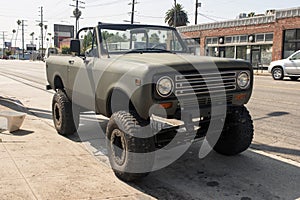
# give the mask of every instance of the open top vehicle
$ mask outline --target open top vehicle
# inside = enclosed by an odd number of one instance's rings
[[[155,154],[156,150],[168,149],[174,146],[192,142],[198,138],[205,138],[215,151],[225,155],[234,155],[242,152],[248,148],[253,138],[253,124],[250,114],[244,105],[249,101],[252,92],[253,82],[253,72],[252,67],[247,61],[193,56],[188,54],[186,46],[176,29],[171,27],[147,25],[113,24],[100,23],[95,27],[82,28],[77,34],[77,38],[71,41],[70,47],[72,55],[61,56],[57,55],[50,55],[46,60],[47,77],[49,84],[46,88],[56,90],[52,105],[53,119],[57,132],[63,135],[76,133],[79,121],[79,113],[85,111],[94,111],[110,118],[106,131],[108,155],[112,167],[116,175],[122,180],[131,181],[144,176],[156,168]]]

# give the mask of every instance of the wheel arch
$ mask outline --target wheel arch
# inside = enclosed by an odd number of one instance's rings
[[[64,89],[64,85],[61,77],[59,76],[61,75],[55,75],[53,85],[54,83],[54,90],[61,89],[63,90]]]
[[[114,111],[119,111],[124,110],[124,111],[129,109],[130,110],[136,110],[134,106],[133,105],[132,101],[131,101],[129,96],[122,88],[116,87],[114,87],[110,89],[106,98],[106,114],[109,118],[113,113],[112,106],[112,100],[113,96],[118,99],[122,99],[122,102],[127,102],[125,101],[128,100],[129,102],[128,106],[124,103],[124,107],[121,107],[118,109]]]

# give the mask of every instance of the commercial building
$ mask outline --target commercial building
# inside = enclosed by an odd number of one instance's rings
[[[300,49],[300,7],[282,10],[268,10],[265,14],[257,16],[249,17],[245,15],[240,15],[239,19],[212,23],[180,27],[178,29],[185,37],[192,38],[200,42],[196,52],[200,52],[200,55],[207,56],[213,56],[230,58],[243,59],[247,60],[255,66],[261,65],[266,66],[273,60],[276,60],[288,57],[292,53]]]

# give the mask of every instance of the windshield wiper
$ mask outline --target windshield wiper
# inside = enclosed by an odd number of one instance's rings
[[[158,53],[158,52],[165,53],[169,53],[176,54],[173,52],[168,50],[156,48],[141,48],[139,49],[134,49],[125,53],[125,54],[134,53],[141,53],[141,54],[145,52],[149,52]]]

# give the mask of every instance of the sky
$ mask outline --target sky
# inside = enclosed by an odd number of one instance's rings
[[[5,41],[12,41],[12,29],[18,29],[17,20],[24,20],[25,27],[25,31],[24,35],[26,44],[30,43],[31,39],[30,33],[35,32],[34,38],[40,37],[40,30],[38,26],[40,18],[40,7],[43,6],[45,24],[49,25],[48,32],[53,33],[53,24],[58,24],[75,25],[75,19],[71,18],[74,7],[71,7],[70,4],[75,4],[75,0],[0,0],[0,44],[2,47],[3,39],[3,32],[4,30]],[[289,8],[300,7],[300,1],[298,0],[219,0],[198,0],[202,5],[198,10],[198,23],[207,23],[235,19],[241,13],[247,13],[254,12],[258,14],[263,13],[269,9],[285,9]],[[84,2],[82,12],[82,19],[80,19],[80,27],[89,26],[96,26],[99,21],[115,23],[128,23],[123,20],[130,20],[131,4],[132,0],[79,0]],[[168,25],[164,22],[165,12],[173,6],[174,0],[135,0],[138,2],[135,6],[135,23],[149,24]],[[177,3],[182,4],[189,17],[190,25],[194,25],[195,5],[196,0],[177,0]],[[18,34],[17,42],[17,46],[21,46],[21,29]],[[37,44],[37,40],[33,41]],[[14,37],[13,46],[15,40]]]

